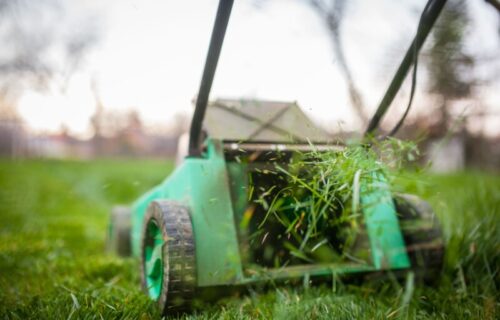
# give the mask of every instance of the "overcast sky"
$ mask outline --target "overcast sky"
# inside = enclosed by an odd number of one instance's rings
[[[95,110],[95,102],[91,87],[92,80],[96,84],[105,108],[113,110],[137,109],[146,122],[156,126],[169,123],[175,113],[192,111],[191,101],[197,93],[217,4],[216,0],[194,1],[153,0],[87,1],[71,1],[69,15],[78,15],[85,11],[94,14],[99,23],[99,42],[88,54],[78,70],[70,79],[66,89],[62,91],[54,84],[48,92],[28,91],[20,100],[19,113],[35,131],[57,131],[64,123],[75,135],[90,136],[89,118]],[[318,16],[300,0],[271,0],[267,1],[235,1],[211,97],[250,98],[296,101],[319,123],[330,128],[341,126],[349,128],[359,127],[350,110],[345,84],[337,68],[331,45],[322,23]],[[343,38],[349,63],[370,110],[375,108],[415,31],[419,13],[425,1],[358,0],[349,3],[346,19],[343,28]],[[482,1],[469,1],[473,21],[470,45],[471,50],[490,54],[499,53],[497,14]],[[499,80],[481,89],[481,95],[492,110],[499,110]],[[416,113],[427,105],[425,95],[418,93],[415,102]],[[500,117],[487,124],[493,128],[500,127]],[[407,90],[403,90],[400,100],[401,110]],[[385,120],[389,122],[400,115],[395,112]]]

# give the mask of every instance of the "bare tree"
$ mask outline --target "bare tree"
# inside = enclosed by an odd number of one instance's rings
[[[455,0],[449,2],[445,8],[432,34],[432,41],[429,53],[429,58],[426,63],[429,74],[429,82],[428,86],[429,92],[441,97],[441,104],[439,109],[438,124],[446,131],[446,126],[449,122],[449,112],[450,100],[468,97],[471,95],[475,82],[473,70],[475,60],[473,56],[466,53],[464,49],[465,37],[469,21],[467,6],[464,0]]]
[[[0,0],[0,146],[0,154],[15,156],[20,155],[25,141],[25,134],[22,121],[16,113],[17,102],[27,88],[43,91],[47,89],[51,81],[57,79],[61,90],[65,90],[66,85],[72,74],[79,66],[88,49],[96,42],[98,31],[95,17],[79,13],[77,16],[69,16],[69,6],[77,6],[78,2],[59,0]]]
[[[97,20],[95,16],[69,17],[68,7],[76,3],[59,0],[39,0],[35,1],[23,0],[0,0],[0,45],[3,49],[0,53],[0,88],[14,100],[28,87],[43,90],[47,88],[48,82],[56,76],[61,78],[61,88],[64,89],[69,77],[78,66],[86,52],[97,41]]]
[[[324,24],[332,43],[335,57],[338,63],[339,68],[343,75],[347,84],[349,93],[349,98],[355,113],[362,125],[368,122],[368,118],[365,107],[362,95],[359,90],[350,67],[347,61],[342,40],[342,34],[341,29],[346,7],[349,3],[345,0],[300,0],[315,11]],[[253,3],[256,8],[262,8],[267,0],[254,0]]]
[[[340,69],[344,76],[348,87],[350,100],[357,116],[362,123],[363,126],[368,120],[362,96],[355,82],[344,52],[344,48],[342,42],[342,35],[341,28],[347,3],[347,0],[306,0],[309,4],[321,18],[325,24],[333,45],[334,53],[338,62]]]

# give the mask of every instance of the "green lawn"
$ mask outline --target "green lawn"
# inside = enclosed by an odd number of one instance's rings
[[[170,162],[135,160],[106,160],[89,162],[29,161],[12,162],[0,160],[0,319],[102,319],[119,318],[140,319],[159,318],[154,306],[139,290],[137,260],[117,258],[103,253],[108,212],[113,204],[129,202],[165,177],[172,168]],[[190,317],[197,319],[269,318],[284,319],[382,319],[391,318],[494,319],[500,317],[500,298],[498,293],[500,262],[500,176],[482,173],[463,173],[446,176],[426,176],[422,183],[417,184],[410,180],[405,181],[408,187],[431,202],[443,222],[447,244],[446,268],[435,287],[407,287],[389,278],[382,282],[357,284],[339,281],[312,288],[294,287],[280,287],[264,291],[254,288],[239,297],[231,297],[214,304],[201,305]]]

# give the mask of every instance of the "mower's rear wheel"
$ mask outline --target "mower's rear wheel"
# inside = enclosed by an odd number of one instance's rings
[[[107,243],[106,245],[108,252],[111,252],[121,256],[130,256],[131,252],[131,238],[130,234],[131,230],[130,223],[131,216],[131,212],[130,208],[123,206],[115,206],[111,212],[110,220],[108,228]]]
[[[443,266],[444,256],[444,243],[442,235],[442,229],[437,217],[429,204],[416,196],[407,194],[400,194],[395,196],[395,201],[396,210],[399,215],[400,224],[412,268],[418,279],[428,282],[435,280],[440,274]]]
[[[189,211],[186,207],[172,201],[158,200],[151,203],[144,218],[141,249],[141,277],[143,289],[153,300],[157,301],[160,311],[163,315],[188,309],[193,298],[196,282],[195,246],[191,220]]]

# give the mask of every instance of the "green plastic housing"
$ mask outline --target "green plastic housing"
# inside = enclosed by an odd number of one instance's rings
[[[383,179],[378,180],[369,193],[360,199],[363,204],[373,204],[365,206],[363,213],[369,239],[371,252],[371,263],[366,265],[349,263],[298,265],[276,269],[269,269],[263,274],[248,275],[244,273],[237,231],[238,216],[246,204],[246,196],[237,196],[232,204],[228,169],[233,177],[241,175],[241,189],[246,188],[248,183],[244,176],[244,164],[232,163],[228,166],[225,160],[222,141],[216,140],[207,140],[207,150],[202,157],[188,158],[163,182],[139,198],[132,206],[131,228],[132,252],[134,256],[140,256],[141,234],[143,227],[143,218],[150,203],[155,199],[175,200],[189,207],[192,219],[196,250],[197,286],[202,287],[233,285],[243,285],[248,283],[276,279],[322,276],[347,273],[409,268],[410,264],[390,191]]]

